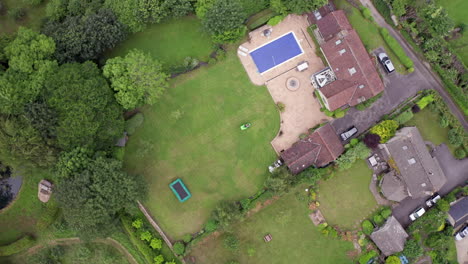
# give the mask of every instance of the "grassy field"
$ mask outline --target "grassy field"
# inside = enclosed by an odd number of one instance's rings
[[[432,142],[433,144],[438,145],[444,143],[446,143],[452,154],[453,154],[456,148],[452,145],[448,143],[448,134],[449,128],[442,128],[439,124],[439,117],[437,113],[431,112],[427,107],[418,113],[414,115],[413,119],[406,123],[405,122],[405,126],[417,126],[421,134],[424,139]]]
[[[463,23],[468,25],[468,17],[466,14],[466,10],[468,10],[468,1],[464,0],[449,0],[451,1],[443,0],[438,0],[437,3],[442,6],[446,9],[448,13],[450,18],[452,18],[456,26],[458,26]],[[456,39],[449,42],[454,49],[455,49],[457,53],[461,58],[465,65],[468,65],[468,29],[465,29],[465,33],[463,34],[461,38]]]
[[[349,230],[355,229],[355,225],[362,219],[368,216],[377,205],[374,197],[370,191],[369,186],[373,172],[367,166],[365,160],[359,160],[348,170],[337,172],[333,178],[323,182],[319,185],[318,199],[320,203],[320,209],[329,224],[333,225],[337,225],[342,228]]]
[[[51,179],[51,174],[46,171],[32,170],[27,170],[20,173],[23,177],[23,183],[20,192],[12,204],[0,212],[0,245],[8,244],[17,240],[26,233],[34,235],[47,227],[48,224],[54,220],[57,211],[57,207],[53,198],[46,204],[40,202],[37,196],[38,188],[38,184],[41,179]]]
[[[239,240],[239,249],[235,251],[228,250],[223,245],[224,234],[220,236],[212,237],[197,245],[190,255],[196,258],[197,263],[226,263],[230,260],[236,260],[240,263],[275,264],[294,263],[302,263],[317,264],[328,263],[339,264],[353,262],[345,254],[353,248],[352,243],[326,237],[319,232],[307,215],[312,212],[308,209],[305,197],[304,186],[301,186],[250,217],[231,228],[233,233]],[[263,237],[267,234],[272,234],[273,240],[265,244]]]
[[[270,143],[279,129],[279,116],[275,106],[266,88],[252,85],[234,52],[230,51],[226,60],[181,76],[173,80],[167,92],[155,106],[144,108],[145,121],[142,127],[130,138],[125,157],[126,169],[131,172],[144,174],[148,180],[149,198],[144,204],[150,209],[165,231],[174,239],[180,239],[184,234],[198,231],[219,201],[227,199],[239,199],[254,193],[261,187],[268,172],[267,167],[276,157]],[[192,194],[192,198],[182,204],[177,200],[168,185],[177,178],[181,178]],[[240,125],[248,121],[252,123],[252,127],[244,132],[239,129]]]
[[[210,36],[203,31],[200,20],[193,16],[189,16],[167,21],[162,23],[148,26],[143,32],[137,33],[130,36],[116,48],[109,53],[107,57],[123,56],[127,54],[129,50],[136,48],[144,51],[150,53],[153,57],[170,66],[180,64],[187,57],[193,57],[203,61],[207,61],[213,49],[213,45]]]
[[[42,19],[45,17],[45,7],[48,0],[44,0],[43,3],[38,6],[34,7],[27,6],[23,1],[19,0],[3,0],[2,3],[6,6],[6,10],[2,13],[0,13],[0,33],[14,33],[19,26],[26,26],[38,30],[41,24]],[[16,21],[7,14],[8,10],[10,10],[13,8],[24,8],[26,12],[26,17],[20,21]]]
[[[346,0],[336,0],[332,2],[334,2],[338,9],[344,10],[350,23],[359,35],[361,40],[366,48],[369,52],[380,47],[383,47],[391,60],[396,69],[400,73],[406,73],[406,69],[401,63],[398,58],[393,52],[380,35],[378,26],[376,24],[369,21],[364,18],[359,10],[350,5]]]

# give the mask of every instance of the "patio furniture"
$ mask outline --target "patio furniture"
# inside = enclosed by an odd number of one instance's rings
[[[239,50],[238,53],[238,54],[242,56],[246,56],[248,55],[244,52]]]
[[[375,157],[373,156],[371,156],[368,160],[372,167],[376,166],[378,163]]]
[[[301,72],[305,70],[308,69],[308,62],[304,62],[300,63],[297,67],[297,69],[300,73]]]
[[[239,49],[244,52],[248,52],[249,50],[246,48],[242,46],[239,46]]]

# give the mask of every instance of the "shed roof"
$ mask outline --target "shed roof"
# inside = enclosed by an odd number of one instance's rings
[[[371,238],[385,256],[388,256],[401,251],[404,249],[404,245],[408,235],[405,231],[401,224],[397,221],[395,217],[391,216],[392,217],[388,218],[384,226],[379,229],[371,234]]]
[[[459,200],[451,206],[451,207],[448,213],[449,215],[449,221],[455,228],[467,222],[468,222],[468,197],[463,197],[463,198]]]

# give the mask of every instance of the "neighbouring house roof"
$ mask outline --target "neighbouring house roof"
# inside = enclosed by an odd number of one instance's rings
[[[336,159],[344,150],[344,149],[334,129],[330,124],[326,124],[326,125],[318,129],[306,138],[297,142],[290,148],[281,153],[281,157],[284,161],[292,173],[296,174],[313,165],[317,167],[323,167]]]
[[[384,226],[379,229],[371,234],[371,238],[384,255],[388,256],[401,251],[404,249],[404,245],[408,235],[405,231],[401,224],[397,221],[395,217],[391,216],[392,217],[388,218]]]
[[[337,80],[319,89],[327,99],[329,106],[329,110],[333,111],[343,106],[347,105],[354,106],[378,94],[384,90],[384,86],[368,53],[362,43],[356,31],[352,28],[347,19],[345,14],[341,9],[328,14],[322,19],[317,22],[318,28],[325,42],[321,46],[322,51],[335,75]]]
[[[465,223],[468,222],[468,197],[464,197],[462,198],[452,205],[448,213],[448,219],[454,228],[456,228]]]
[[[387,142],[384,146],[389,156],[394,162],[397,168],[394,175],[396,180],[392,180],[391,177],[383,182],[382,188],[387,190],[396,188],[396,183],[404,185],[409,196],[413,198],[420,198],[431,194],[439,190],[446,183],[446,178],[437,160],[431,156],[425,144],[419,131],[416,127],[406,127],[399,130],[394,137]]]
[[[408,195],[405,184],[396,174],[395,171],[390,171],[390,172],[384,175],[381,187],[381,190],[383,194],[387,199],[399,202],[403,200],[408,197]]]

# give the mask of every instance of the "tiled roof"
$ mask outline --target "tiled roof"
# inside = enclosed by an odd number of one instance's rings
[[[449,220],[451,223],[455,228],[467,222],[468,220],[468,197],[464,197],[451,206],[451,207],[448,213],[449,215]]]
[[[401,251],[404,249],[404,245],[408,236],[404,229],[395,217],[392,216],[387,220],[385,225],[376,231],[371,234],[371,238],[385,256],[388,256]]]
[[[288,167],[293,174],[296,174],[313,165],[317,167],[323,167],[336,159],[344,150],[342,145],[332,126],[328,124],[318,129],[306,138],[297,142],[290,148],[281,153],[281,157],[285,162]]]
[[[384,90],[384,86],[369,55],[356,32],[350,25],[343,11],[339,10],[329,14],[324,18],[317,22],[318,27],[321,34],[325,41],[321,46],[322,51],[326,57],[330,67],[334,72],[337,80],[319,89],[329,102],[329,110],[333,111],[343,106],[348,105],[353,106],[378,94]]]

